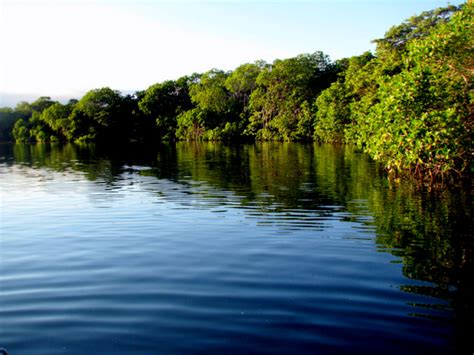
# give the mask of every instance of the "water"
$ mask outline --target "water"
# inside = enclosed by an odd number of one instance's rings
[[[155,148],[31,145],[0,145],[0,346],[14,354],[301,353],[426,354],[473,353],[473,248],[470,193],[453,189],[435,193],[421,192],[410,183],[392,186],[377,166],[366,157],[350,147],[341,147],[277,143],[237,146],[214,144],[183,143]]]

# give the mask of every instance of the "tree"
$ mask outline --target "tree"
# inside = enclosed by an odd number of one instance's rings
[[[258,62],[251,64],[250,63],[244,64],[238,67],[229,75],[225,81],[225,87],[238,105],[241,112],[244,112],[248,110],[248,105],[251,94],[256,87],[256,80],[262,69],[268,67],[267,63],[263,61],[258,61]]]
[[[74,101],[72,103],[71,100],[68,104],[64,105],[58,102],[50,106],[41,113],[40,119],[48,125],[55,134],[56,137],[61,140],[70,140],[74,138],[71,126],[71,120],[70,116],[75,106]]]
[[[16,141],[21,142],[33,141],[40,142],[45,142],[55,138],[52,131],[47,124],[40,120],[41,113],[49,107],[54,104],[50,97],[44,96],[37,99],[37,100],[30,104],[24,101],[17,104],[15,111],[21,120],[17,121],[13,127],[12,134]]]
[[[345,141],[345,136],[344,131],[350,120],[350,97],[347,89],[342,81],[337,81],[331,85],[328,89],[324,90],[315,102],[317,108],[314,125],[314,138],[318,141],[332,143],[341,143]]]
[[[34,111],[29,121],[29,127],[30,125],[29,132],[31,141],[40,142],[56,141],[57,139],[50,127],[45,123],[41,119],[41,115],[38,111]]]
[[[128,121],[129,113],[123,110],[123,98],[119,91],[113,90],[107,87],[103,88],[92,90],[85,94],[79,102],[75,106],[70,116],[71,126],[71,138],[82,141],[95,140],[121,140],[125,139],[129,132],[130,125]]]
[[[221,70],[213,69],[201,75],[201,76],[190,85],[189,90],[190,98],[195,107],[179,116],[178,121],[178,137],[182,139],[188,139],[193,137],[193,139],[220,140],[227,138],[229,135],[235,138],[238,129],[237,124],[240,112],[237,109],[237,100],[229,91],[226,87],[226,81],[230,74]]]
[[[330,62],[328,57],[321,52],[317,52],[313,54],[306,54],[283,60],[277,60],[270,66],[263,68],[258,75],[255,88],[250,97],[250,122],[247,132],[256,138],[266,140],[270,139],[291,140],[311,139],[312,133],[312,125],[302,125],[298,122],[307,119],[307,112],[312,102],[324,88],[326,88],[335,77],[334,67]],[[307,131],[300,128],[307,127]]]
[[[332,83],[330,87],[322,91],[321,95],[315,100],[314,139],[321,142],[338,143],[347,142],[354,138],[358,133],[357,125],[353,124],[358,112],[361,112],[362,106],[352,110],[352,106],[361,102],[361,97],[371,98],[378,88],[373,79],[377,72],[373,69],[377,67],[375,57],[369,52],[365,52],[364,54],[340,60],[335,64],[339,73],[339,79]]]
[[[460,10],[461,7],[450,5],[449,6],[423,12],[406,20],[402,24],[392,27],[385,33],[384,38],[374,40],[377,46],[376,53],[383,63],[384,74],[393,75],[400,72],[403,63],[403,57],[407,50],[407,46],[411,41],[424,38],[429,35],[430,31],[438,25],[443,24],[448,22],[453,14]]]
[[[24,101],[22,101],[18,103],[15,108],[15,112],[22,118],[28,120],[31,115],[33,111],[32,107],[31,106],[28,102]]]
[[[450,17],[449,21],[437,22],[428,34],[414,38],[407,43],[403,66],[400,73],[389,78],[377,91],[378,102],[370,108],[366,121],[360,128],[369,132],[365,144],[365,150],[376,159],[384,161],[391,171],[409,170],[420,176],[429,176],[431,181],[454,174],[461,174],[469,168],[472,155],[473,102],[473,71],[474,43],[473,4],[468,4]]]
[[[143,94],[138,103],[138,107],[143,114],[137,129],[144,135],[150,137],[154,135],[154,138],[169,140],[175,138],[175,134],[177,123],[177,116],[182,112],[191,108],[192,104],[189,95],[189,87],[192,77],[183,77],[175,81],[167,81],[150,86]]]
[[[379,54],[385,51],[392,51],[390,50],[402,51],[406,50],[407,45],[410,41],[427,37],[431,30],[438,25],[447,23],[455,13],[460,10],[460,6],[449,5],[449,6],[423,12],[419,15],[413,16],[406,20],[401,25],[393,26],[385,33],[384,38],[373,40],[377,45],[377,52]]]
[[[432,180],[455,174],[464,175],[472,168],[473,116],[474,99],[473,78],[474,56],[473,3],[457,6],[449,6],[421,13],[390,29],[382,39],[377,39],[375,55],[369,52],[332,63],[322,51],[274,61],[271,65],[262,61],[251,64],[244,64],[229,72],[213,69],[208,72],[152,85],[146,90],[125,96],[109,88],[91,90],[79,101],[71,101],[65,105],[54,102],[46,95],[32,103],[20,102],[14,110],[0,110],[0,138],[10,126],[17,141],[39,141],[61,139],[85,141],[110,140],[186,139],[229,140],[249,137],[258,140],[316,140],[324,142],[355,143],[373,158],[383,162],[391,172],[411,171],[420,176],[429,176]]]
[[[49,96],[42,96],[35,101],[30,104],[30,107],[32,111],[37,111],[35,112],[41,113],[46,109],[55,103]]]
[[[225,86],[225,82],[229,74],[221,70],[213,69],[200,76],[199,81],[195,83],[191,84],[189,92],[191,100],[198,108],[204,111],[208,111],[225,114],[228,110],[230,98],[229,97],[228,92]]]
[[[0,140],[10,140],[12,137],[12,133],[13,127],[16,121],[21,117],[17,111],[7,107],[3,107],[5,108],[0,108]]]
[[[29,138],[29,131],[26,123],[25,120],[20,118],[20,119],[16,121],[13,127],[12,134],[16,142],[20,142],[25,143],[23,142],[28,142]]]

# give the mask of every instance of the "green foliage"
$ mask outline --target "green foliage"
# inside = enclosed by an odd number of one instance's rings
[[[240,139],[301,141],[312,140],[335,143],[354,143],[395,173],[409,171],[432,180],[469,173],[473,154],[473,78],[474,56],[473,5],[469,3],[458,7],[450,6],[425,12],[391,28],[382,39],[377,39],[376,56],[369,52],[332,63],[322,51],[274,61],[271,65],[262,61],[244,64],[229,72],[216,69],[152,85],[147,90],[126,96],[109,88],[90,90],[80,101],[72,100],[68,104],[55,103],[48,97],[41,97],[33,103],[20,102],[15,109],[0,109],[0,138],[8,139],[10,129],[15,140],[23,142],[55,140],[78,141],[94,141],[221,140],[236,140]]]
[[[119,91],[105,87],[103,88],[92,90],[85,94],[81,100],[75,105],[70,117],[71,118],[72,136],[76,141],[105,140],[123,140],[129,132],[128,112],[123,110],[124,99]]]
[[[198,108],[194,108],[194,109],[186,111],[180,114],[177,118],[177,126],[176,137],[181,140],[197,140],[201,139],[205,131],[204,124],[206,117],[205,113]]]
[[[26,122],[22,119],[18,119],[15,123],[13,127],[12,134],[16,142],[28,142],[29,138],[29,134],[28,129]]]
[[[367,110],[373,102],[373,98],[378,86],[375,80],[377,73],[376,68],[378,68],[376,59],[369,51],[364,54],[339,61],[337,65],[341,71],[339,80],[332,83],[330,87],[322,92],[320,96],[315,100],[316,111],[314,123],[314,139],[319,142],[340,143],[352,141],[360,134],[358,127],[355,122],[358,115],[365,116]],[[364,103],[368,101],[366,105],[361,105],[361,98],[365,98]],[[352,105],[359,107],[351,109]]]
[[[344,128],[349,122],[350,117],[349,100],[345,84],[339,81],[334,83],[327,89],[323,91],[316,101],[317,111],[314,126],[314,137],[318,142],[340,143],[344,142]]]
[[[107,88],[98,89],[92,90],[85,94],[81,100],[77,103],[76,108],[95,121],[100,126],[107,127],[114,124],[117,117],[114,115],[120,112],[121,95],[118,91]]]
[[[245,139],[248,138],[246,131],[251,113],[250,108],[250,98],[257,85],[257,78],[262,70],[269,67],[267,63],[263,61],[256,61],[258,62],[244,64],[236,68],[226,79],[225,86],[231,96],[233,113],[232,122],[227,122],[224,128],[222,135],[223,139],[226,140],[241,138]]]
[[[28,119],[30,118],[33,111],[31,106],[28,102],[24,101],[22,101],[18,103],[15,108],[15,112],[22,118],[24,119]]]
[[[20,102],[16,107],[15,111],[18,118],[21,118],[13,125],[12,135],[16,142],[42,142],[49,141],[52,135],[54,137],[53,133],[50,127],[40,119],[43,110],[44,111],[54,104],[50,97],[41,97],[30,104],[26,102]]]
[[[139,118],[140,121],[137,127],[137,137],[151,137],[155,139],[159,139],[170,140],[175,138],[175,133],[177,125],[177,116],[182,112],[191,108],[192,104],[189,95],[189,85],[193,77],[183,77],[175,81],[166,81],[162,83],[155,84],[148,88],[138,102],[138,106],[142,114]]]
[[[250,96],[256,86],[257,78],[263,68],[267,68],[268,66],[264,61],[260,61],[253,64],[244,64],[236,68],[227,78],[225,82],[225,87],[233,98],[239,105],[239,111],[243,113],[247,113]]]
[[[358,121],[360,131],[366,133],[361,142],[366,151],[376,159],[385,162],[389,170],[396,172],[410,170],[420,175],[429,175],[431,179],[442,178],[453,173],[461,173],[468,169],[472,148],[472,116],[471,107],[473,100],[472,72],[473,38],[472,5],[466,5],[462,10],[454,14],[448,22],[442,22],[433,28],[429,34],[409,41],[406,45],[406,53],[403,57],[404,64],[398,74],[384,80],[377,91],[377,101],[371,106],[365,119]]]
[[[390,51],[394,50],[399,51],[403,51],[409,42],[416,39],[420,39],[426,37],[435,26],[448,22],[453,14],[460,10],[460,7],[451,5],[446,7],[423,12],[419,15],[413,16],[399,25],[391,27],[385,34],[384,38],[373,40],[377,45],[377,53],[380,54],[385,51]]]
[[[37,99],[37,100],[30,104],[30,109],[31,107],[32,112],[36,112],[41,113],[46,109],[55,103],[52,101],[50,97],[46,96],[44,96]]]
[[[13,127],[16,121],[21,117],[19,113],[12,109],[7,107],[3,107],[5,108],[0,108],[0,141],[5,140],[9,141],[12,137],[12,133]]]
[[[97,140],[97,131],[96,129],[97,125],[92,118],[88,116],[76,105],[68,117],[70,123],[68,132],[67,136],[68,140],[72,141],[81,142],[87,142]]]
[[[380,58],[382,63],[381,70],[383,74],[393,75],[399,73],[403,65],[403,57],[406,53],[408,45],[412,41],[424,38],[429,35],[432,30],[437,26],[447,22],[455,12],[459,11],[459,7],[449,5],[449,6],[429,11],[422,12],[421,14],[411,17],[398,26],[394,26],[386,32],[384,38],[375,40],[377,47],[376,53],[378,58]]]
[[[220,114],[225,114],[228,112],[230,103],[230,97],[224,83],[229,75],[223,71],[215,69],[212,69],[202,75],[196,83],[191,84],[189,92],[191,100],[198,108],[204,111],[214,112]]]
[[[325,142],[339,142],[343,141],[356,143],[375,159],[384,163],[389,171],[396,173],[410,171],[423,179],[427,177],[432,181],[457,174],[462,176],[469,169],[472,152],[472,117],[473,87],[472,75],[473,61],[473,5],[467,4],[460,8],[451,6],[423,13],[388,31],[384,39],[377,40],[377,58],[367,53],[359,57],[354,57],[342,63],[345,70],[340,80],[322,93],[316,101],[315,139]]]
[[[48,125],[44,123],[41,119],[41,113],[37,111],[33,111],[33,113],[29,121],[29,130],[30,140],[36,142],[44,142],[49,141],[51,136],[53,136],[53,133]]]
[[[70,116],[73,110],[74,105],[69,104],[63,105],[57,102],[46,109],[42,112],[40,119],[48,125],[55,134],[56,139],[58,138],[62,140],[69,140],[73,138],[71,124],[71,120]]]
[[[238,68],[231,74],[214,69],[203,74],[190,85],[189,94],[191,100],[195,107],[179,115],[177,119],[177,138],[187,140],[192,139],[209,140],[213,141],[220,140],[241,139],[247,123],[247,104],[251,91],[255,85],[255,81],[259,68],[257,64],[247,64]]]
[[[331,64],[328,57],[321,52],[317,52],[313,54],[306,54],[284,60],[277,60],[270,66],[264,67],[260,72],[256,80],[257,87],[250,96],[250,123],[246,131],[257,139],[266,140],[272,139],[281,140],[295,140],[310,139],[312,135],[312,124],[308,123],[308,112],[315,97],[334,80],[334,68]]]

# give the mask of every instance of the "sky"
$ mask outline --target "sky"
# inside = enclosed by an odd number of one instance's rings
[[[464,1],[410,0],[309,0],[304,1],[264,0],[206,0],[153,0],[0,0],[0,106],[13,106],[20,100],[32,101],[41,96],[50,96],[57,101],[79,98],[88,90],[107,86],[127,93],[145,89],[153,84],[196,72],[204,72],[213,68],[232,70],[241,64],[261,60],[271,61],[322,50],[334,60],[359,54],[375,48],[371,41],[384,35],[389,28],[420,12],[449,4],[458,5]]]

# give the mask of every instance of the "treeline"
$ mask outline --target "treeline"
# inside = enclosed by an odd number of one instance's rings
[[[73,141],[77,142],[128,140],[132,141],[221,140],[255,139],[260,140],[311,140],[313,136],[314,99],[337,79],[338,65],[330,61],[328,56],[320,52],[282,60],[276,60],[271,64],[262,61],[250,64],[244,64],[230,72],[214,69],[202,74],[195,74],[153,85],[146,90],[124,96],[118,91],[107,88],[91,90],[79,100],[71,100],[66,104],[52,101],[49,97],[42,97],[30,104],[22,101],[15,109],[3,109],[3,115],[11,117],[10,122],[15,122],[11,130],[12,138],[18,142]]]
[[[432,179],[469,174],[472,158],[474,40],[472,3],[458,7],[450,6],[422,13],[389,30],[382,39],[378,39],[375,54],[369,53],[333,62],[322,51],[268,63],[261,61],[242,65],[232,71],[212,70],[156,84],[132,95],[123,95],[118,91],[107,88],[92,90],[79,100],[71,100],[66,104],[52,101],[49,97],[42,97],[32,103],[20,102],[15,109],[0,108],[0,137],[13,139],[20,142],[71,141],[104,141],[245,140],[315,141],[337,143],[355,143],[375,159],[382,161],[391,172],[409,171],[414,174]]]

